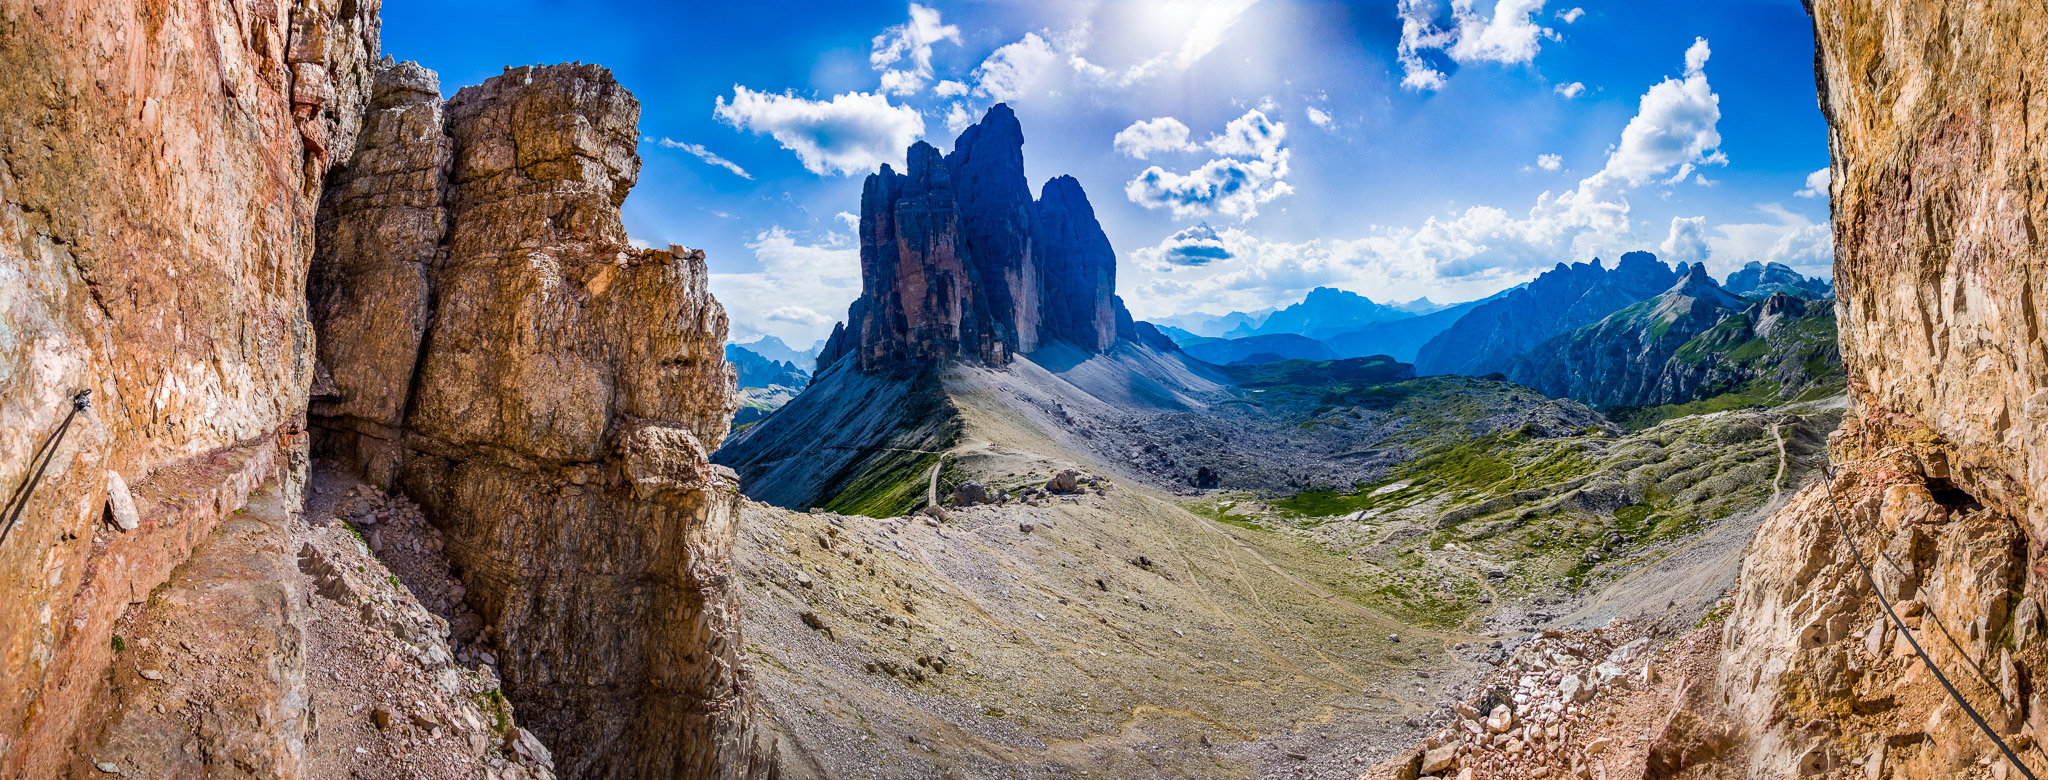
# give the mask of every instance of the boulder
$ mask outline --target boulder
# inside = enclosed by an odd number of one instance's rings
[[[972,506],[977,504],[994,503],[990,495],[984,486],[974,481],[966,481],[956,487],[953,494],[952,505],[956,507]]]
[[[125,481],[117,471],[109,470],[106,474],[107,510],[117,528],[125,532],[135,530],[139,525],[139,518],[132,494]]]
[[[1434,775],[1457,767],[1459,757],[1458,750],[1459,744],[1448,744],[1427,751],[1424,755],[1420,770],[1421,774]]]

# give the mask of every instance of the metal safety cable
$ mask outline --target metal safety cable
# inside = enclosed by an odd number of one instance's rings
[[[29,475],[10,498],[4,509],[0,509],[0,516],[4,516],[4,525],[0,525],[0,544],[4,544],[27,504],[31,495],[45,472],[73,421],[80,412],[90,411],[91,405],[91,389],[84,389],[73,395],[71,401],[72,409],[45,443],[31,458]]]
[[[2035,776],[2003,739],[1998,736],[1985,720],[1967,701],[1936,665],[1883,595],[1843,519],[1832,486],[1835,476],[1830,464],[1823,464],[1830,507],[1837,530],[1849,547],[1855,563],[1864,576],[1878,602],[1927,668],[1985,736],[1994,742],[2017,770],[2029,780],[2037,780]]]

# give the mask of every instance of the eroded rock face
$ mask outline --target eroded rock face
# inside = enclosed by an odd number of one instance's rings
[[[1115,295],[1115,253],[1078,181],[1069,175],[1048,180],[1034,209],[1038,239],[1035,245],[1045,283],[1044,330],[1053,337],[1097,353],[1109,350],[1120,336],[1118,316],[1122,309]]]
[[[265,479],[295,491],[305,461],[299,427],[315,362],[304,293],[323,172],[350,159],[377,49],[377,0],[342,3],[283,2],[185,5],[57,1],[0,5],[0,478],[9,494],[25,482],[34,454],[70,413],[73,393],[90,388],[94,406],[76,417],[16,523],[0,539],[0,777],[55,777],[105,688],[113,621],[137,593],[147,594]],[[136,529],[122,534],[101,525],[112,470],[134,491]]]
[[[1895,777],[1949,776],[2001,758],[1921,665],[1897,628],[1881,617],[1877,592],[1892,602],[1934,662],[2001,736],[2040,739],[2048,707],[2039,691],[2048,660],[2038,627],[2044,542],[2048,542],[2048,369],[2038,310],[2048,288],[2040,237],[2048,228],[2048,115],[2030,81],[2048,68],[2048,9],[2025,3],[1957,4],[1921,1],[1814,0],[1821,102],[1829,121],[1843,358],[1857,410],[1830,443],[1838,474],[1831,493],[1815,484],[1762,526],[1749,551],[1726,630],[1719,683],[1732,725],[1742,730],[1755,776],[1815,774],[1859,761],[1873,775],[1886,768]],[[1852,539],[1874,571],[1875,590],[1852,558]]]
[[[835,329],[819,357],[819,373],[850,353],[864,373],[915,369],[957,357],[997,367],[1054,339],[1097,353],[1109,350],[1117,340],[1138,341],[1137,327],[1114,294],[1115,255],[1077,180],[1064,176],[1049,181],[1035,202],[1023,174],[1022,128],[1008,105],[998,104],[959,137],[951,154],[943,155],[923,141],[909,148],[903,174],[885,165],[864,185],[860,225],[863,296],[851,305],[847,320]]]
[[[386,62],[377,68],[370,110],[364,116],[357,155],[336,173],[323,194],[309,303],[312,322],[323,337],[318,342],[320,361],[334,383],[329,395],[313,398],[309,411],[330,433],[322,438],[322,455],[356,458],[353,467],[378,486],[390,489],[400,457],[400,432],[411,388],[409,384],[429,315],[431,280],[442,265],[448,211],[443,205],[453,145],[446,133],[437,75],[415,63]]]
[[[499,656],[507,692],[567,777],[744,776],[768,772],[766,752],[754,752],[740,672],[737,594],[730,570],[736,479],[705,456],[725,435],[735,404],[732,370],[723,357],[726,314],[708,292],[703,253],[676,247],[660,252],[630,246],[618,209],[637,177],[638,103],[604,68],[585,65],[514,68],[437,105],[418,66],[392,64],[382,72],[365,148],[378,150],[340,177],[325,225],[360,240],[336,242],[322,258],[323,336],[366,339],[348,328],[387,305],[397,314],[375,340],[327,352],[338,396],[315,409],[324,451],[373,480],[395,481],[438,525]]]

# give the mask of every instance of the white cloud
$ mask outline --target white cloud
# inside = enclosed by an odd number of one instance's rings
[[[1711,54],[1710,48],[1703,37],[1698,37],[1692,46],[1688,48],[1685,57],[1686,65],[1685,69],[1688,76],[1700,71],[1703,69]]]
[[[1269,158],[1278,153],[1285,137],[1285,123],[1273,122],[1260,110],[1252,110],[1228,123],[1223,133],[1211,137],[1205,144],[1212,151],[1220,155]]]
[[[752,180],[754,177],[737,164],[710,151],[704,145],[677,141],[663,136],[657,143],[663,148],[680,149],[694,155],[706,163],[724,168],[745,179]]]
[[[1570,83],[1557,85],[1553,90],[1559,95],[1567,99],[1575,99],[1584,93],[1586,88],[1584,84],[1580,82],[1572,82]]]
[[[1448,54],[1458,63],[1490,62],[1502,64],[1525,64],[1533,61],[1544,38],[1555,38],[1555,33],[1533,21],[1534,15],[1541,11],[1544,0],[1498,0],[1490,20],[1471,11],[1472,0],[1453,0],[1453,13],[1458,25],[1458,35],[1455,43],[1449,47]]]
[[[964,103],[956,102],[950,105],[944,118],[944,122],[949,131],[957,135],[976,122],[975,116]]]
[[[902,25],[894,26],[874,38],[870,63],[881,75],[881,93],[907,95],[916,93],[929,83],[933,75],[931,57],[933,44],[949,40],[957,45],[961,42],[957,26],[942,24],[939,11],[912,2],[909,6],[909,21]]]
[[[941,80],[935,84],[932,91],[935,96],[944,98],[967,96],[971,88],[966,84],[960,81],[950,80]]]
[[[1332,116],[1328,113],[1314,106],[1309,106],[1304,110],[1309,121],[1315,126],[1327,129],[1331,128],[1334,123]]]
[[[1080,52],[1086,45],[1090,31],[1083,25],[1067,37],[1071,39],[1067,47],[1069,64],[1079,74],[1091,81],[1107,86],[1128,87],[1169,71],[1183,71],[1197,63],[1223,43],[1244,12],[1259,0],[1179,0],[1175,2],[1155,2],[1155,15],[1162,23],[1183,22],[1187,25],[1178,50],[1158,54],[1121,70],[1107,68],[1089,61]]]
[[[1672,173],[1718,160],[1715,99],[1702,68],[1690,68],[1685,81],[1667,80],[1645,92],[1642,111],[1600,170],[1566,191],[1542,193],[1524,215],[1493,206],[1476,206],[1411,227],[1375,228],[1365,238],[1270,242],[1236,229],[1218,229],[1215,238],[1231,259],[1200,266],[1167,262],[1165,254],[1186,239],[1137,250],[1136,289],[1149,289],[1147,277],[1170,271],[1182,285],[1158,301],[1132,302],[1152,315],[1220,305],[1250,310],[1294,299],[1317,284],[1378,291],[1390,296],[1484,294],[1521,281],[1562,260],[1614,259],[1623,252],[1652,244],[1659,238],[1641,233],[1631,218],[1630,193],[1673,179]],[[1814,256],[1813,239],[1783,237],[1801,225],[1786,222],[1743,236],[1748,249],[1737,253],[1721,239],[1709,239],[1715,263],[1772,255],[1773,241],[1786,241],[1778,256]],[[1690,111],[1674,110],[1678,102],[1694,108]]]
[[[1177,267],[1204,266],[1214,262],[1231,259],[1233,256],[1224,243],[1218,231],[1205,223],[1175,232],[1156,246],[1140,248],[1133,253],[1140,267],[1150,271],[1163,272]]]
[[[1294,191],[1283,179],[1288,170],[1286,150],[1282,150],[1272,159],[1241,160],[1226,158],[1213,160],[1185,175],[1166,171],[1158,166],[1151,166],[1127,183],[1125,193],[1130,200],[1149,209],[1170,208],[1175,217],[1186,218],[1218,213],[1246,220],[1256,216],[1258,205]]]
[[[1218,214],[1248,220],[1258,215],[1258,206],[1294,191],[1284,180],[1288,172],[1289,151],[1284,148],[1285,124],[1272,121],[1262,112],[1254,109],[1227,124],[1223,132],[1212,136],[1204,145],[1219,157],[1184,175],[1152,165],[1126,184],[1125,195],[1133,202],[1150,209],[1169,208],[1177,219]],[[1141,143],[1179,144],[1162,148],[1188,148],[1186,127],[1172,118],[1160,118],[1132,136],[1129,145],[1135,149]],[[1146,123],[1139,123],[1123,132],[1131,132]]]
[[[828,233],[824,244],[806,245],[778,226],[760,233],[746,246],[753,251],[760,270],[746,273],[713,273],[710,277],[710,289],[727,310],[735,341],[772,334],[792,344],[809,344],[829,334],[831,325],[844,315],[847,306],[859,295],[861,282],[857,247],[842,234]]]
[[[1189,142],[1190,130],[1184,123],[1173,117],[1159,117],[1149,120],[1139,120],[1117,133],[1113,139],[1113,148],[1120,153],[1139,159],[1145,159],[1153,153],[1195,151],[1198,147]]]
[[[1556,32],[1533,21],[1541,10],[1545,0],[1497,0],[1489,17],[1474,10],[1475,0],[1450,0],[1451,26],[1438,28],[1439,5],[1435,0],[1400,0],[1396,10],[1404,25],[1396,56],[1404,71],[1403,86],[1419,91],[1441,89],[1448,76],[1422,55],[1426,51],[1437,50],[1457,64],[1492,63],[1507,65],[1532,63],[1543,41],[1561,39]]]
[[[1183,71],[1221,45],[1244,11],[1254,5],[1259,0],[1209,0],[1200,4],[1193,23],[1175,57],[1175,66]]]
[[[1544,154],[1538,156],[1536,166],[1549,171],[1557,171],[1562,169],[1562,159],[1560,155],[1554,154]]]
[[[737,85],[731,102],[720,96],[713,115],[738,129],[769,135],[796,154],[807,170],[820,175],[831,173],[851,175],[869,172],[882,163],[900,160],[901,151],[924,133],[924,118],[912,107],[891,105],[883,94],[855,93],[839,94],[828,100],[814,100],[797,97],[792,93],[774,94]]]
[[[1402,22],[1402,35],[1397,46],[1397,58],[1404,70],[1403,87],[1419,91],[1434,91],[1444,86],[1447,76],[1426,61],[1420,54],[1424,50],[1444,48],[1454,41],[1456,31],[1442,30],[1435,27],[1436,5],[1434,0],[1399,0],[1396,11]]]
[[[765,320],[813,327],[829,325],[837,320],[807,307],[797,306],[783,306],[772,309],[764,315]]]
[[[1805,188],[1794,193],[1797,197],[1810,198],[1828,197],[1831,183],[1831,169],[1823,168],[1808,175],[1805,179]]]
[[[1574,23],[1585,14],[1584,8],[1575,7],[1568,10],[1557,13],[1556,18],[1566,24],[1570,24]]]
[[[1703,69],[1710,52],[1706,39],[1700,38],[1687,50],[1684,80],[1667,78],[1651,88],[1640,100],[1639,111],[1623,131],[1621,141],[1602,172],[1638,187],[1677,167],[1678,174],[1664,181],[1671,184],[1689,177],[1696,165],[1726,164],[1726,157],[1718,151],[1719,96],[1713,92]]]
[[[1811,273],[1815,275],[1832,276],[1831,269],[1834,257],[1834,247],[1831,227],[1826,224],[1809,224],[1787,231],[1775,240],[1763,255],[1766,262],[1779,262],[1795,268],[1822,268],[1826,270]]]
[[[1046,69],[1057,60],[1057,55],[1048,41],[1035,33],[1027,33],[1021,40],[998,48],[974,70],[975,93],[999,101],[1010,101],[1023,97]]]
[[[859,215],[844,210],[833,215],[835,219],[845,224],[850,232],[858,232]]]
[[[1832,230],[1826,222],[1816,222],[1774,203],[1757,205],[1757,210],[1769,217],[1768,221],[1717,225],[1714,230],[1717,235],[1709,240],[1715,259],[1710,265],[1723,275],[1750,261],[1783,263],[1808,275],[1831,276],[1834,250]]]
[[[1705,261],[1711,252],[1706,234],[1705,216],[1690,217],[1673,217],[1667,237],[1660,246],[1660,259],[1668,263],[1679,263],[1688,264]]]

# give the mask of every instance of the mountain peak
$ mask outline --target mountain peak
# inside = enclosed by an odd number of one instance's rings
[[[903,175],[884,166],[864,183],[860,221],[863,292],[819,354],[820,371],[850,353],[863,373],[915,368],[961,358],[995,366],[1007,365],[1016,354],[1034,352],[1044,340],[1061,340],[1093,353],[1109,350],[1118,339],[1135,340],[1137,332],[1114,294],[1115,254],[1078,180],[1066,175],[1048,181],[1036,202],[1024,176],[1022,126],[1009,106],[999,103],[959,135],[951,153],[943,155],[923,140],[909,146]]]

